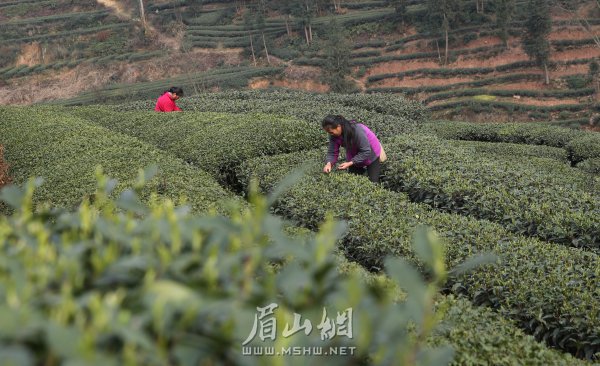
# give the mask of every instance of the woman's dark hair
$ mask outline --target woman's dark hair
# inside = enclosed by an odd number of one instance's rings
[[[355,127],[357,122],[348,120],[340,115],[328,115],[323,119],[322,124],[322,128],[335,128],[340,125],[342,125],[342,135],[346,149],[352,149],[357,145]]]
[[[182,88],[180,87],[176,87],[174,86],[170,88],[164,93],[169,92],[175,94],[180,97],[183,96],[184,93]]]

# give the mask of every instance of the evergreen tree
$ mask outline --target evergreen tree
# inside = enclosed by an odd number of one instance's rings
[[[249,5],[246,10],[243,17],[244,27],[247,33],[250,43],[249,48],[252,58],[254,66],[258,65],[257,64],[256,58],[255,45],[256,41],[254,31],[254,20],[253,13],[255,10],[252,5]]]
[[[302,27],[307,44],[310,45],[312,41],[312,22],[315,16],[316,8],[316,0],[297,0],[292,2],[292,7],[291,12],[294,17],[298,19],[300,27]]]
[[[550,54],[550,46],[548,38],[552,26],[549,6],[547,0],[529,0],[528,9],[528,17],[526,21],[526,30],[522,40],[523,48],[530,58],[535,61],[537,65],[541,67],[544,71],[545,77],[545,83],[549,85],[548,65]]]
[[[444,60],[444,64],[448,64],[449,42],[449,33],[451,29],[458,25],[460,12],[460,0],[427,0],[427,17],[426,28],[429,33],[436,36],[443,36],[445,45]]]
[[[508,39],[509,35],[508,31],[509,29],[509,25],[513,17],[515,6],[515,0],[496,0],[496,23],[498,30],[498,35],[504,43],[505,48],[508,48]]]
[[[349,56],[351,52],[351,45],[346,36],[343,29],[334,19],[328,31],[328,38],[325,47],[326,62],[324,68],[325,79],[332,92],[343,93],[353,92],[356,88],[354,83],[345,77],[351,73]]]
[[[393,15],[393,19],[396,24],[402,24],[406,22],[407,20],[407,0],[387,0],[387,5],[393,7],[394,7],[395,11]]]

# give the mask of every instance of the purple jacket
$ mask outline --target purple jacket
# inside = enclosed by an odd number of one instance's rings
[[[360,167],[368,166],[380,156],[381,150],[381,144],[373,132],[365,125],[358,123],[355,127],[357,142],[358,144],[351,149],[346,149],[346,160],[353,162],[355,166]],[[342,131],[342,136],[337,137],[329,136],[329,146],[327,156],[327,162],[334,164],[336,163],[338,159],[340,146],[344,146],[343,133]]]

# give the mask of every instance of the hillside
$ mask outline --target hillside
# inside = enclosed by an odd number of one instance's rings
[[[544,72],[524,51],[521,40],[525,30],[527,1],[515,1],[515,8],[509,22],[506,43],[499,37],[498,12],[493,2],[480,7],[471,1],[460,3],[462,16],[449,31],[448,60],[444,54],[444,38],[423,29],[427,1],[408,1],[404,19],[399,22],[389,1],[344,0],[336,10],[328,3],[318,3],[311,15],[289,14],[276,2],[267,2],[260,21],[252,2],[224,1],[145,1],[146,30],[136,1],[96,1],[61,0],[29,1],[0,0],[0,104],[19,104],[54,102],[75,104],[155,98],[167,85],[182,84],[189,94],[233,88],[288,88],[322,92],[330,90],[325,73],[332,54],[332,20],[344,30],[349,54],[349,71],[344,75],[352,90],[369,93],[378,92],[401,94],[423,102],[439,118],[490,121],[520,120],[553,121],[566,125],[587,123],[598,108],[597,78],[590,73],[590,65],[600,57],[600,8],[596,1],[554,1],[551,9],[552,27],[548,38],[551,47],[548,64],[550,83],[544,84]]]

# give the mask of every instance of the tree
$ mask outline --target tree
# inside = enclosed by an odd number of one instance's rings
[[[407,19],[407,0],[387,0],[387,5],[393,7],[394,7],[395,11],[393,17],[395,23],[400,24],[405,23]]]
[[[309,46],[312,41],[312,21],[315,15],[316,9],[316,4],[315,0],[299,0],[292,2],[291,12],[293,16],[299,20],[299,24],[303,29],[306,41]]]
[[[266,22],[265,22],[267,10],[267,4],[266,0],[258,0],[254,3],[248,4],[243,18],[244,22],[244,26],[250,41],[250,50],[254,65],[256,65],[256,59],[255,44],[262,44],[268,64],[271,64],[267,43],[267,38],[265,34],[266,28]]]
[[[258,8],[256,12],[256,23],[257,27],[261,34],[262,41],[264,49],[268,64],[271,64],[266,40],[265,36],[265,32],[266,26],[265,19],[267,15],[267,7],[266,0],[258,0]]]
[[[577,5],[570,2],[571,1],[564,0],[562,1],[557,1],[557,6],[562,10],[566,12],[576,21],[577,21],[582,28],[591,35],[592,38],[597,47],[600,47],[600,37],[594,30],[592,26],[585,17],[579,15],[577,11]],[[600,10],[600,0],[596,0],[596,4]]]
[[[328,39],[325,45],[326,62],[324,68],[325,79],[332,92],[343,93],[352,92],[355,88],[354,83],[345,78],[351,73],[350,61],[348,57],[352,50],[350,42],[347,39],[344,30],[334,19],[328,31]]]
[[[449,42],[449,30],[458,24],[460,5],[460,0],[427,0],[427,13],[428,15],[426,24],[428,32],[434,35],[443,36],[445,40],[444,65],[448,64]]]
[[[139,0],[140,16],[140,17],[144,31],[145,34],[147,30],[146,18],[145,17],[144,5],[143,0]]]
[[[549,6],[547,0],[529,0],[528,7],[528,17],[526,21],[526,30],[522,39],[523,48],[530,58],[536,62],[536,64],[544,70],[545,78],[545,83],[549,85],[548,65],[550,53],[550,46],[548,38],[552,26]]]
[[[484,0],[475,0],[476,4],[476,10],[478,14],[483,14],[484,12]]]
[[[335,12],[339,12],[341,8],[341,6],[342,0],[332,0],[333,5],[334,9]]]
[[[497,0],[496,7],[496,23],[498,30],[498,34],[504,44],[505,48],[508,48],[508,41],[509,33],[508,35],[509,25],[513,17],[515,6],[515,0]]]
[[[249,6],[243,17],[244,24],[244,28],[246,29],[250,42],[250,49],[254,66],[258,65],[257,64],[256,59],[256,55],[254,45],[254,35],[253,28],[254,28],[252,16],[252,10],[250,6]]]

